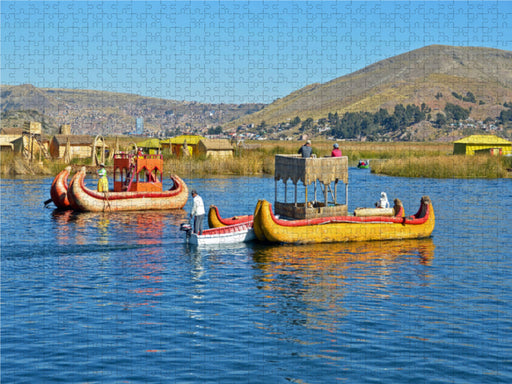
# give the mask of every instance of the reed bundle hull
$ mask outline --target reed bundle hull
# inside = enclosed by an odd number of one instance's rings
[[[53,202],[57,208],[63,210],[72,209],[70,202],[68,198],[68,179],[71,169],[70,165],[66,167],[66,168],[57,174],[52,183],[50,191],[50,195]]]
[[[88,212],[117,211],[144,210],[160,210],[179,209],[184,207],[187,201],[188,195],[188,188],[184,181],[176,175],[170,176],[175,185],[169,190],[160,192],[97,192],[86,187],[84,182],[85,176],[85,170],[81,169],[73,178],[70,183],[68,190],[69,201],[76,210]]]
[[[253,215],[242,215],[236,216],[229,218],[223,218],[221,217],[217,207],[215,205],[211,205],[209,209],[208,216],[208,222],[209,228],[216,228],[233,225],[248,222],[253,222]]]
[[[276,218],[273,213],[271,205],[268,201],[260,200],[256,207],[254,217],[254,231],[259,240],[276,243],[319,243],[388,240],[427,238],[431,235],[435,225],[435,217],[432,205],[428,197],[422,197],[420,209],[417,214],[409,217],[393,216],[373,216],[365,217],[345,216],[298,220],[284,220]]]

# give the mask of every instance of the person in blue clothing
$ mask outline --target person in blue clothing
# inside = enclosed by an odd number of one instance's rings
[[[309,140],[307,140],[305,144],[299,148],[299,149],[298,153],[301,154],[303,158],[307,158],[311,157],[312,153],[311,141]]]

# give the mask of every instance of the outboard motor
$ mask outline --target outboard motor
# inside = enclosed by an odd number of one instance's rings
[[[186,232],[186,236],[187,240],[190,238],[192,231],[192,226],[188,223],[182,223],[180,226],[180,231],[184,231]]]

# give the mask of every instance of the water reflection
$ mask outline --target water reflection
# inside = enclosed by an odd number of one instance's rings
[[[127,244],[152,245],[163,243],[165,227],[178,227],[185,218],[187,213],[183,210],[160,211],[106,212],[79,212],[54,210],[51,215],[55,226],[57,244],[62,245],[71,243],[83,245],[94,243],[105,244],[123,242]]]
[[[401,241],[298,245],[260,246],[254,252],[253,259],[259,272],[255,276],[259,289],[266,292],[267,310],[279,316],[281,320],[296,325],[300,324],[308,328],[321,329],[335,333],[340,316],[347,312],[346,295],[366,296],[366,300],[375,301],[386,299],[397,286],[415,285],[420,286],[427,284],[431,278],[429,274],[429,267],[433,260],[435,247],[432,239]]]

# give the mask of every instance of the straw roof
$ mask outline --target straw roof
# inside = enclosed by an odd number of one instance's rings
[[[69,139],[70,146],[71,145],[79,145],[86,146],[84,145],[92,146],[94,142],[94,136],[86,135],[56,135],[55,134],[54,139],[58,145],[66,145]]]
[[[199,142],[208,150],[233,150],[233,148],[229,140],[223,139],[203,139]]]

